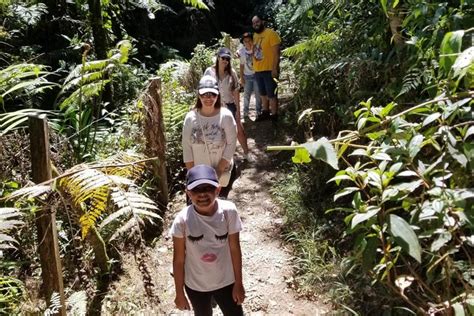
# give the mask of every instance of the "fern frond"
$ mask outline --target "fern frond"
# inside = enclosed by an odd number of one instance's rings
[[[148,198],[143,195],[137,193],[131,192],[127,192],[118,189],[111,193],[111,202],[117,207],[117,211],[116,211],[103,220],[100,226],[102,228],[124,215],[129,215],[131,214],[135,216],[139,215],[143,215],[160,219],[162,218],[157,214],[147,210],[157,210],[158,208],[155,202]]]
[[[50,300],[50,304],[44,313],[44,316],[50,316],[58,314],[61,307],[60,296],[57,292],[54,292],[51,296]]]
[[[68,177],[61,179],[59,183],[65,192],[69,193],[76,205],[83,205],[87,206],[79,219],[81,226],[82,238],[86,237],[91,227],[95,225],[99,217],[106,211],[107,207],[109,192],[109,186],[113,183],[111,179],[101,172],[99,170],[86,168]]]
[[[71,79],[69,82],[65,83],[61,91],[62,92],[64,92],[76,86],[85,85],[85,84],[95,82],[99,80],[103,79],[104,73],[101,71],[93,71],[95,72],[88,73],[78,77]]]
[[[14,238],[6,234],[6,232],[17,227],[18,226],[23,224],[23,222],[17,219],[22,215],[18,209],[14,208],[0,208],[0,249],[15,248],[12,244],[18,242]]]
[[[50,185],[34,185],[36,186],[26,187],[22,188],[13,192],[10,196],[7,197],[7,200],[14,199],[12,198],[19,199],[27,198],[28,199],[42,196],[42,195],[50,193],[52,189]]]
[[[110,82],[110,78],[106,80],[102,80],[98,82],[89,83],[84,85],[79,89],[75,90],[70,96],[60,103],[59,108],[62,110],[73,105],[78,105],[81,97],[83,103],[89,101],[93,97],[98,96],[108,82]]]
[[[104,167],[111,165],[116,165],[132,163],[136,161],[142,160],[146,157],[135,153],[131,153],[119,152],[119,153],[90,166],[98,167],[105,166],[100,170],[108,175],[112,175],[117,176],[128,178],[137,179],[141,177],[145,169],[145,165],[143,161],[143,163],[130,164],[125,166],[113,167]]]
[[[20,110],[6,113],[0,114],[0,136],[5,135],[11,131],[25,126],[27,121],[30,114],[47,114],[51,116],[58,114],[53,111],[49,111],[37,109],[24,109]]]
[[[290,21],[290,22],[294,22],[296,20],[300,18],[305,14],[311,9],[315,7],[316,5],[320,4],[325,1],[323,0],[301,0],[301,1],[297,9],[293,15]]]
[[[105,69],[105,68],[108,64],[107,60],[94,60],[96,61],[91,61],[87,62],[83,65],[77,65],[69,74],[66,78],[65,81],[65,85],[76,78],[80,78],[82,76],[81,75],[85,74],[90,71],[101,71]]]
[[[402,87],[399,93],[396,97],[397,98],[402,95],[415,90],[421,85],[422,81],[422,70],[421,70],[417,68],[412,68],[414,69],[409,70],[405,76],[404,75]]]
[[[105,220],[106,224],[126,214],[134,214],[134,211],[143,212],[149,210],[156,210],[157,206],[153,201],[141,195],[135,193],[127,192],[121,189],[124,185],[129,186],[133,185],[132,181],[125,178],[139,178],[142,174],[145,166],[141,163],[133,164],[139,158],[143,156],[127,153],[119,153],[109,158],[105,159],[99,163],[78,166],[71,170],[73,174],[60,180],[59,184],[66,192],[70,194],[75,204],[85,206],[84,211],[79,220],[81,225],[82,237],[85,238],[92,227],[96,225],[102,215],[106,213],[110,196],[112,202],[119,210],[110,216]],[[124,164],[126,163],[133,163],[132,164],[124,166],[110,166],[114,164]]]
[[[282,53],[286,56],[290,57],[299,55],[303,53],[308,50],[311,46],[311,39],[307,39],[295,44],[296,45],[294,45],[283,50]]]
[[[182,0],[184,4],[188,4],[194,7],[201,9],[209,10],[208,6],[203,2],[205,1],[199,0]]]
[[[174,104],[172,105],[165,105],[163,113],[163,119],[167,130],[169,129],[173,129],[177,127],[181,127],[183,122],[184,118],[189,110],[189,106],[184,104],[180,106]]]
[[[69,309],[68,315],[75,316],[85,316],[87,312],[87,303],[88,299],[85,291],[79,291],[71,294],[67,300],[68,311]]]
[[[333,71],[339,71],[343,69],[351,63],[347,61],[339,61],[341,62],[334,63],[330,65],[321,71],[319,72],[319,76],[320,75],[326,72]]]
[[[109,242],[124,234],[130,234],[130,232],[137,231],[139,227],[139,222],[138,222],[136,217],[132,217],[123,225],[117,229],[115,231],[109,239]]]

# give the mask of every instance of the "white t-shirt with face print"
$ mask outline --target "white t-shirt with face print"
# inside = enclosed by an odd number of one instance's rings
[[[216,290],[232,284],[235,280],[228,239],[228,236],[242,231],[242,224],[234,203],[230,201],[221,200],[217,200],[218,208],[214,215],[210,216],[204,216],[197,213],[192,205],[186,207],[178,213],[170,229],[170,234],[174,237],[186,239],[185,244],[186,249],[185,260],[185,284],[190,288],[197,291],[206,292]]]

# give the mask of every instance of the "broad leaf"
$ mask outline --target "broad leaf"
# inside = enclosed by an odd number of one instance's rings
[[[439,64],[442,69],[448,74],[457,57],[455,54],[459,53],[461,49],[463,34],[464,36],[464,30],[459,30],[454,32],[449,32],[445,35],[441,44],[441,55]]]
[[[351,226],[352,229],[359,224],[363,222],[368,220],[374,216],[380,211],[380,207],[369,207],[367,212],[365,213],[359,213],[355,215],[352,219]]]
[[[390,161],[392,160],[390,156],[387,154],[383,152],[378,152],[371,155],[371,157],[372,159],[386,161]]]
[[[389,221],[389,232],[393,238],[394,238],[398,245],[400,245],[402,249],[417,261],[421,264],[421,248],[417,237],[412,227],[402,218],[394,214],[390,214]]]
[[[472,64],[473,66],[474,60],[474,47],[470,47],[465,50],[457,57],[455,62],[452,67],[452,68],[454,72],[453,76],[456,78],[457,77],[464,77]]]
[[[445,232],[440,233],[437,237],[433,242],[430,249],[432,252],[436,252],[438,251],[447,243],[452,239],[452,236],[450,232],[446,231],[443,231]]]
[[[295,153],[293,157],[292,158],[293,163],[298,163],[302,164],[303,163],[307,163],[311,162],[310,154],[306,148],[297,148],[296,150],[295,148]]]
[[[319,159],[325,162],[335,169],[337,170],[339,169],[338,164],[337,155],[335,150],[333,146],[325,137],[319,139],[315,142],[311,142],[303,144],[303,145],[314,158]]]
[[[414,158],[422,147],[421,145],[424,139],[424,136],[419,134],[412,138],[408,146],[410,159],[411,158]]]
[[[334,201],[335,201],[341,197],[349,194],[359,190],[359,188],[357,187],[348,187],[341,190],[334,195]]]
[[[427,116],[423,121],[422,126],[424,126],[428,125],[439,118],[441,115],[441,113],[436,112]]]

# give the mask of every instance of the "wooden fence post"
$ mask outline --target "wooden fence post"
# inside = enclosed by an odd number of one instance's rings
[[[150,157],[158,157],[158,161],[153,161],[153,170],[159,192],[158,199],[159,199],[158,203],[163,209],[167,207],[168,201],[168,186],[166,164],[166,132],[163,119],[163,115],[161,95],[161,82],[159,78],[152,78],[151,81],[146,90],[143,99],[146,115],[144,127],[144,131],[146,138],[146,154]]]
[[[38,240],[38,246],[42,273],[44,293],[49,306],[51,295],[55,292],[59,294],[61,304],[60,315],[66,315],[66,309],[62,273],[62,267],[60,258],[56,223],[54,210],[44,206],[41,210],[36,213],[36,221]],[[40,115],[29,115],[30,147],[32,169],[32,178],[35,183],[40,183],[52,178],[50,155],[49,136],[47,122],[45,113]]]

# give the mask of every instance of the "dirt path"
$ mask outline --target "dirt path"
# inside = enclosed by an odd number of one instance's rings
[[[330,309],[319,302],[300,298],[293,288],[291,265],[292,261],[290,251],[281,240],[279,234],[282,221],[277,207],[272,202],[269,190],[272,184],[278,177],[278,171],[276,157],[268,154],[265,149],[273,137],[271,122],[249,122],[244,125],[249,138],[249,146],[255,161],[241,164],[241,174],[229,196],[236,204],[245,227],[241,235],[241,243],[243,258],[244,285],[246,289],[247,297],[243,306],[246,315],[323,315]],[[172,243],[164,231],[163,238],[157,241],[154,249],[147,249],[141,256],[125,255],[124,272],[120,280],[114,283],[104,305],[105,314],[188,315],[193,314],[177,311],[174,306],[174,284],[169,272],[172,260]],[[165,225],[167,231],[173,217],[184,205],[184,195],[180,195],[174,200]],[[143,279],[151,278],[152,286],[145,287]],[[216,308],[213,315],[220,315],[220,310]]]

